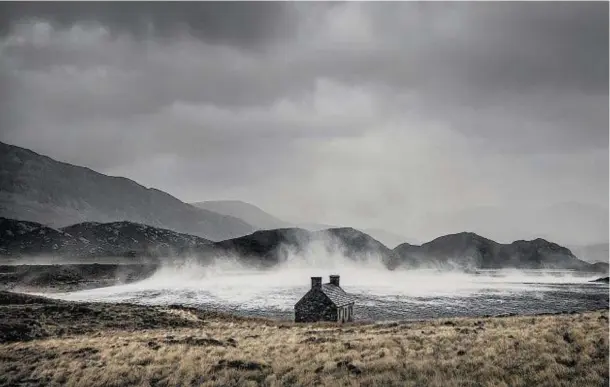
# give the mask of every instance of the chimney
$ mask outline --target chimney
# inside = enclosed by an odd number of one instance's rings
[[[311,277],[311,283],[312,289],[320,289],[322,285],[322,277]]]
[[[330,275],[330,284],[334,285],[338,287],[339,287],[340,276],[338,275]]]

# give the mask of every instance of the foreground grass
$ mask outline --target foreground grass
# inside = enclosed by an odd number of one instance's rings
[[[316,385],[339,386],[604,386],[608,380],[608,311],[548,316],[437,320],[430,322],[359,325],[308,324],[301,325],[202,313],[189,309],[165,309],[122,306],[115,318],[148,322],[150,328],[127,321],[97,326],[93,329],[82,328],[76,332],[48,328],[59,325],[53,315],[47,313],[42,328],[46,333],[46,337],[0,343],[0,385],[52,386],[56,385],[79,386],[311,386]],[[97,309],[88,305],[99,316],[116,307]],[[4,305],[5,315],[7,308],[19,309],[23,305]],[[79,320],[87,320],[81,306]],[[69,312],[60,308],[62,317],[69,317]],[[151,311],[160,316],[145,315]],[[64,319],[61,325],[70,325]],[[136,311],[132,316],[129,307]]]

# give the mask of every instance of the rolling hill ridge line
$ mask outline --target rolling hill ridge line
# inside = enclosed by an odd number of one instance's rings
[[[198,236],[206,239],[218,241],[245,235],[252,233],[256,229],[243,220],[196,207],[183,202],[169,194],[153,188],[147,188],[127,178],[107,176],[87,168],[60,162],[26,149],[0,142],[0,216],[7,218],[24,220],[43,224],[55,228],[59,228],[83,222],[103,222],[128,221]]]
[[[608,266],[602,263],[590,264],[575,257],[569,249],[542,239],[527,241],[522,240],[507,244],[501,244],[472,233],[461,233],[442,236],[420,246],[405,243],[392,250],[368,235],[353,228],[336,228],[312,232],[304,229],[290,228],[257,231],[246,236],[215,242],[195,236],[126,221],[106,223],[86,222],[56,229],[38,223],[4,218],[0,218],[0,255],[7,257],[55,256],[81,258],[116,257],[169,259],[176,256],[195,256],[204,262],[211,258],[227,255],[237,257],[244,262],[261,266],[271,266],[281,263],[283,249],[288,248],[296,254],[306,254],[311,243],[321,242],[329,252],[338,252],[350,259],[357,261],[379,259],[388,269],[407,268],[495,269],[506,268],[535,269],[568,269],[607,273]]]
[[[308,229],[296,227],[268,214],[256,206],[237,201],[213,201],[188,204],[160,190],[145,187],[127,178],[107,176],[87,168],[60,162],[26,149],[0,142],[0,214],[2,218],[0,254],[7,256],[47,255],[89,258],[107,256],[136,257],[164,257],[191,254],[201,257],[231,254],[246,261],[272,265],[281,261],[280,248],[289,247],[297,253],[306,252],[309,242],[322,241],[331,249],[337,250],[350,259],[365,260],[374,256],[391,269],[402,267],[461,268],[547,268],[589,270],[607,270],[608,262],[599,262],[593,265],[579,259],[567,248],[540,238],[531,241],[519,240],[505,245],[469,232],[445,235],[420,245],[403,243],[392,249],[365,232],[348,227]],[[246,222],[234,214],[246,217]]]

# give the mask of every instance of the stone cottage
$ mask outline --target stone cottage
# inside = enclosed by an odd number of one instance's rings
[[[346,322],[353,321],[353,310],[355,298],[344,291],[340,286],[339,282],[340,278],[339,275],[331,275],[329,283],[322,284],[322,277],[311,277],[311,288],[295,305],[295,322],[310,322],[323,321]]]

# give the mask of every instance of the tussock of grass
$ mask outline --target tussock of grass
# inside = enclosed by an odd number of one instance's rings
[[[0,344],[0,385],[67,386],[246,386],[505,386],[602,386],[608,382],[608,311],[568,315],[440,320],[429,322],[381,324],[302,324],[283,323],[202,313],[191,309],[149,308],[160,316],[147,315],[138,307],[121,306],[115,318],[129,319],[132,310],[141,320],[152,321],[148,329],[141,329],[140,325],[119,324],[99,325],[87,331],[70,331],[64,336],[50,335],[38,339]],[[61,323],[69,325],[66,318]]]

